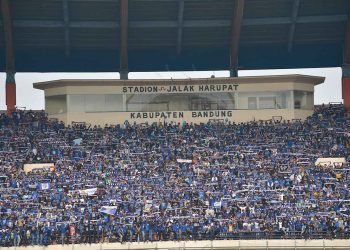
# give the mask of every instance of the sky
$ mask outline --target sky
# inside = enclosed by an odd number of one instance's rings
[[[37,82],[61,79],[119,79],[119,73],[17,73],[16,76],[17,100],[17,107],[36,110],[44,109],[45,105],[44,95],[44,91],[33,89],[33,83]],[[259,70],[239,71],[239,76],[253,76],[295,74],[302,74],[327,77],[324,83],[315,87],[315,104],[319,104],[333,102],[342,102],[341,83],[341,68],[313,68],[311,69],[297,69],[275,70]],[[129,79],[166,79],[207,78],[214,74],[217,77],[229,77],[229,71],[191,71],[189,72],[158,72],[146,73],[142,72],[136,73],[129,73]],[[6,110],[5,97],[5,85],[6,73],[0,73],[0,110]]]

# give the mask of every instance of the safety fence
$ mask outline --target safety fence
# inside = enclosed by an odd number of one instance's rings
[[[159,233],[153,232],[133,233],[130,231],[125,233],[101,232],[86,231],[81,234],[80,233],[72,234],[61,234],[58,232],[53,233],[47,232],[28,235],[26,234],[18,234],[12,235],[0,234],[0,246],[4,247],[19,246],[40,246],[57,245],[92,244],[115,243],[127,244],[131,243],[135,243],[139,244],[145,242],[149,242],[153,243],[160,242],[177,242],[182,241],[186,242],[199,241],[223,241],[232,240],[230,241],[269,240],[330,240],[341,239],[345,240],[350,239],[350,232],[346,231],[342,232],[332,231],[292,231],[286,232],[282,231],[278,232],[244,232],[230,233],[202,232],[193,233],[185,232],[165,232]],[[348,249],[350,250],[350,244]]]
[[[208,250],[284,250],[350,250],[350,240],[216,240],[214,241],[175,241],[149,242],[117,243],[82,244],[58,245],[50,245],[44,248],[46,250],[129,250],[131,249],[138,250],[201,250],[199,249]],[[26,247],[17,247],[11,249],[22,250],[42,250],[43,246],[30,246]]]

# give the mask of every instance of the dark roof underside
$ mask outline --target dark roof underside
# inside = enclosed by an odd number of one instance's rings
[[[16,71],[21,72],[98,72],[119,71],[120,37],[119,21],[120,13],[120,0],[68,0],[68,8],[63,8],[65,0],[10,0],[12,18]],[[230,68],[230,43],[231,23],[234,5],[234,0],[185,0],[183,14],[182,37],[180,41],[181,53],[177,54],[179,24],[179,0],[129,0],[129,18],[128,39],[129,71],[225,70]],[[346,24],[350,7],[350,0],[300,0],[296,22],[292,18],[295,0],[245,0],[244,12],[239,51],[239,69],[248,69],[326,67],[342,66],[342,49],[344,41]],[[2,26],[0,32],[0,71],[5,71],[5,55],[4,36]],[[291,38],[290,31],[292,24],[296,30]],[[288,43],[292,43],[292,49],[288,50]]]

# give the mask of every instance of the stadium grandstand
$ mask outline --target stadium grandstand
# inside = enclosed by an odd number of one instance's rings
[[[349,239],[350,213],[349,171],[350,119],[345,116],[343,105],[318,106],[313,115],[304,121],[286,122],[253,122],[237,124],[144,124],[87,127],[83,122],[66,127],[62,122],[48,120],[46,112],[16,111],[9,117],[3,113],[0,118],[1,214],[0,245],[5,246],[20,246],[80,243],[129,242],[180,241],[234,239]]]
[[[120,249],[240,249],[318,249],[350,250],[350,27],[350,1],[344,0],[44,0],[1,0],[0,70],[6,73],[6,111],[0,113],[0,247],[18,249]],[[33,111],[16,107],[15,72],[119,72],[121,79],[101,80],[62,80],[34,83],[34,88],[45,90],[45,110]],[[324,77],[298,75],[251,77],[238,77],[238,69],[274,69],[307,67],[342,67],[342,103],[314,105],[314,87],[324,82]],[[134,71],[220,70],[230,70],[230,77],[222,78],[167,80],[128,80],[128,73]]]

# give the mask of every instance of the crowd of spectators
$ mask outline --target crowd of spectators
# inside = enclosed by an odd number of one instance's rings
[[[250,237],[260,238],[277,236],[281,238],[294,237],[349,237],[350,223],[350,119],[346,117],[343,105],[324,105],[317,108],[312,116],[304,121],[257,121],[239,124],[223,123],[194,124],[190,123],[129,124],[101,127],[77,123],[66,127],[63,123],[48,119],[44,111],[38,112],[16,110],[10,117],[0,113],[0,246],[41,245],[79,243],[107,242],[218,239]],[[54,167],[25,171],[24,165],[34,163],[54,163]],[[345,162],[314,164],[319,157],[345,158]]]

